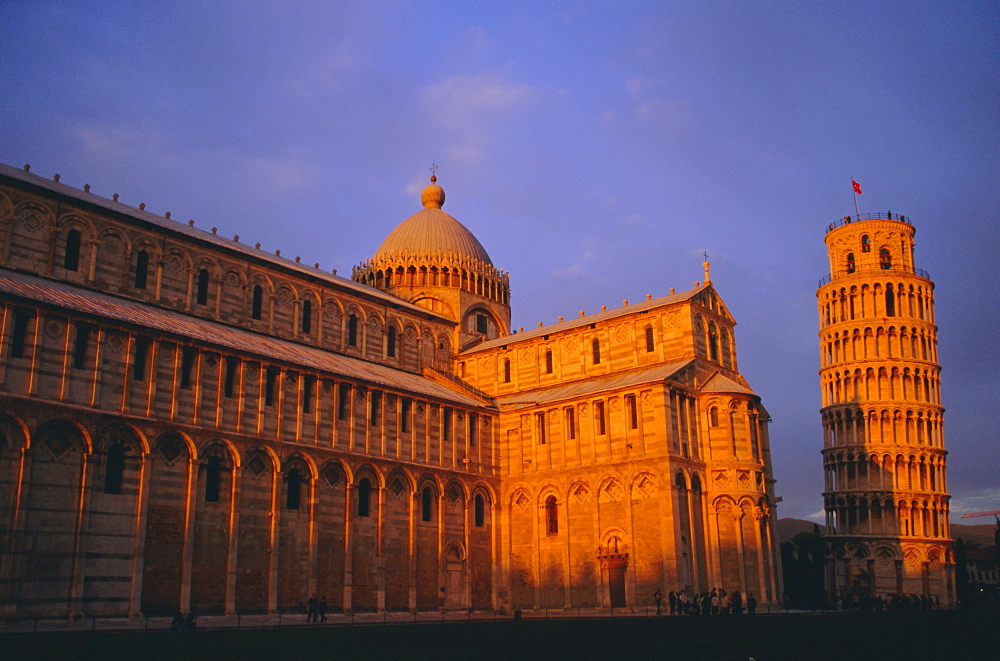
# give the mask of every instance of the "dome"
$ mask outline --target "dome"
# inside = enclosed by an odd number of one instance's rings
[[[436,177],[431,177],[431,184],[422,190],[421,199],[424,208],[401,223],[387,236],[374,255],[374,259],[392,259],[407,255],[420,256],[424,255],[453,253],[458,256],[471,258],[492,266],[492,262],[487,252],[475,236],[456,219],[441,209],[445,199],[444,190],[436,184]]]

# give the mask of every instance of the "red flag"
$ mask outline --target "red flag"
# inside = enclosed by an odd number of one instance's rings
[[[862,190],[860,184],[852,178],[852,182],[853,188],[855,194],[862,194]]]

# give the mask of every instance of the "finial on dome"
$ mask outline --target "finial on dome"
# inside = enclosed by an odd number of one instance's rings
[[[430,180],[431,184],[424,188],[421,194],[421,203],[426,208],[441,208],[445,200],[445,194],[442,188],[436,184],[437,179],[436,176],[437,164],[433,164],[430,168],[431,174]]]
[[[704,281],[706,285],[710,284],[710,264],[708,260],[708,255],[706,250],[703,254],[704,254],[705,262],[704,260],[703,264],[705,279]]]

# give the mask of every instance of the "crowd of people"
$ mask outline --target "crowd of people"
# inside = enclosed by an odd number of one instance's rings
[[[704,616],[723,615],[754,615],[756,611],[757,601],[752,592],[748,593],[745,599],[738,589],[730,593],[721,588],[714,588],[709,592],[695,593],[690,596],[684,588],[678,592],[670,591],[667,598],[668,615],[700,615]],[[662,594],[658,591],[653,595],[657,606],[657,614],[662,614]]]
[[[880,595],[872,596],[862,596],[845,594],[840,597],[839,607],[843,610],[858,610],[864,612],[875,612],[924,611],[937,610],[941,608],[940,598],[917,595],[896,594],[886,597]]]

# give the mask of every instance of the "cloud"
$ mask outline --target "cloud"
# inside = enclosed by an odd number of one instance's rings
[[[334,87],[349,72],[363,68],[368,62],[369,54],[364,46],[349,37],[329,46],[313,60],[305,65],[302,74],[291,77],[287,85],[289,93],[310,97]]]
[[[310,189],[317,179],[318,166],[309,163],[307,159],[293,154],[284,155],[268,155],[249,158],[242,164],[245,180],[254,182],[255,187],[269,194],[285,196],[302,193]]]
[[[969,524],[989,522],[988,518],[978,519],[972,518],[959,521],[962,514],[985,512],[990,512],[1000,509],[1000,487],[988,487],[967,493],[953,493],[950,505],[951,519],[953,523],[959,522]]]
[[[824,508],[818,511],[808,515],[806,518],[812,521],[826,525],[826,513]]]
[[[598,256],[597,252],[590,250],[585,250],[577,255],[572,264],[564,268],[553,271],[552,276],[560,278],[575,277],[581,274],[589,272],[593,263]]]
[[[424,87],[421,91],[421,103],[432,124],[452,134],[452,140],[446,148],[449,157],[454,162],[468,165],[482,161],[501,127],[510,118],[524,113],[535,105],[540,92],[532,86],[512,81],[502,72],[488,71],[474,74],[459,74]]]
[[[170,141],[167,136],[147,126],[136,128],[120,122],[112,124],[93,124],[77,123],[70,126],[69,134],[88,155],[87,160],[99,160],[109,158],[119,159],[128,156],[153,157],[158,155],[163,156]]]

